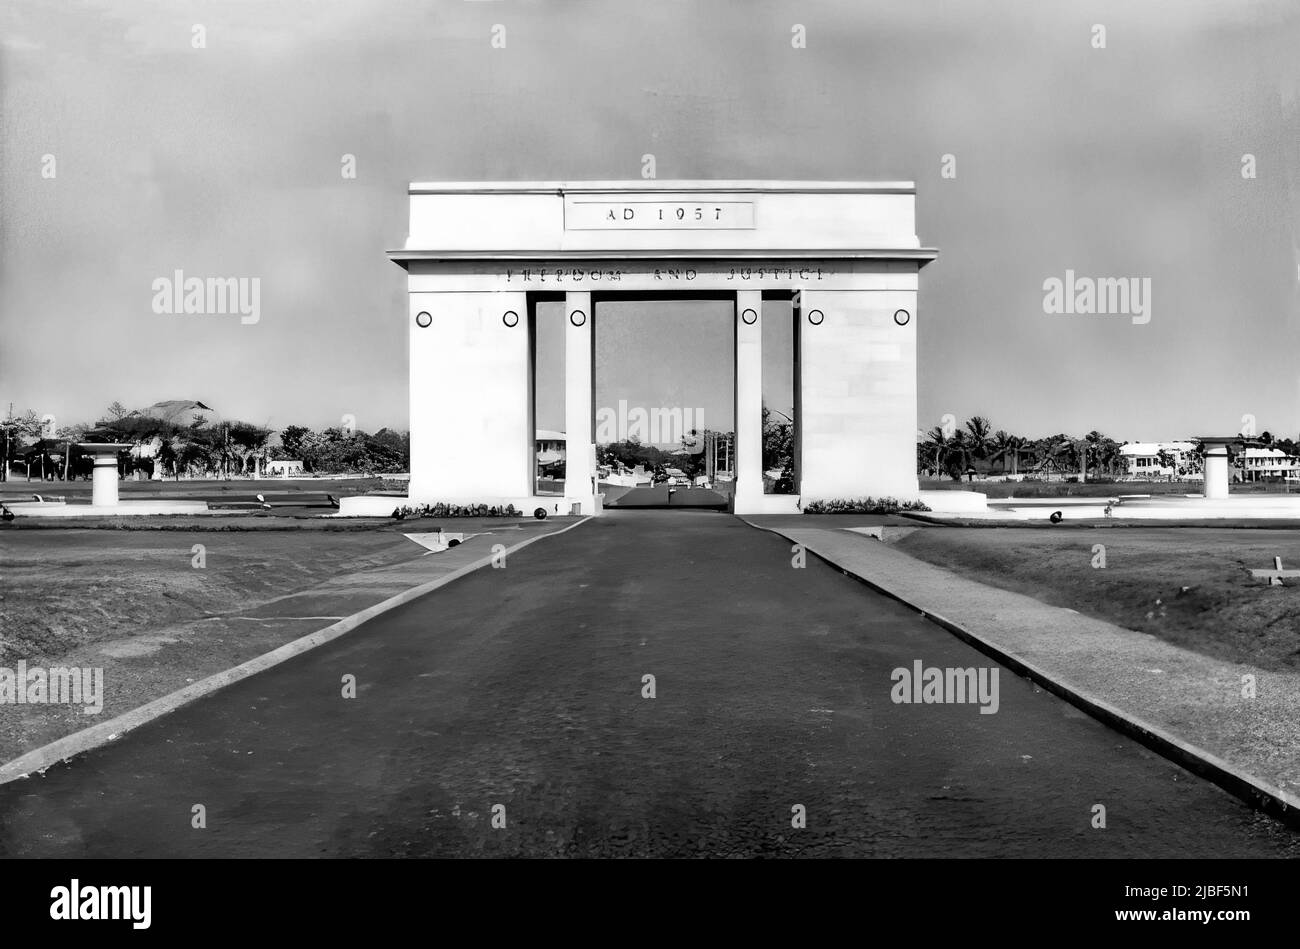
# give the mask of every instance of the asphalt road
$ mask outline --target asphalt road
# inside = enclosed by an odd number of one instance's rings
[[[640,486],[632,488],[608,503],[609,507],[630,508],[687,508],[691,507],[725,509],[728,503],[727,495],[709,489],[680,486],[671,489],[665,484],[650,486]]]
[[[1300,856],[1300,836],[1001,669],[999,711],[983,716],[973,704],[893,704],[891,671],[920,659],[928,666],[992,666],[983,656],[897,604],[814,560],[794,569],[788,544],[726,515],[699,511],[612,512],[514,555],[503,570],[484,569],[291,662],[242,682],[41,776],[0,786],[0,854],[8,856],[1144,856]],[[341,697],[343,676],[356,675],[357,698]],[[1098,803],[1106,808],[1106,829],[1090,826]],[[806,808],[806,828],[791,827],[794,806]],[[206,828],[192,827],[195,804],[205,807]],[[644,675],[655,676],[655,698],[642,697]],[[492,827],[494,805],[503,805],[504,827]]]

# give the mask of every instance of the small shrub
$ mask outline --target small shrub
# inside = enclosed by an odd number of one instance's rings
[[[865,497],[848,499],[818,499],[804,504],[802,509],[804,514],[893,514],[902,511],[926,512],[932,510],[921,501],[901,501],[892,497],[879,498]]]

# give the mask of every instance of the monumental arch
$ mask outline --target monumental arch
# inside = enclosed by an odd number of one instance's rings
[[[594,301],[611,298],[724,297],[735,302],[735,513],[795,511],[800,500],[877,496],[916,499],[918,273],[938,252],[920,245],[915,226],[915,186],[910,182],[640,181],[628,182],[415,183],[410,186],[409,238],[389,256],[408,272],[411,503],[513,503],[518,507],[595,513]],[[792,299],[795,329],[796,495],[763,495],[761,449],[763,299]],[[535,495],[532,327],[535,304],[542,300],[563,300],[565,316],[566,494],[563,505]]]

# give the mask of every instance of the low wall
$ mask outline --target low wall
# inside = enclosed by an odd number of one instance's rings
[[[953,490],[943,490],[927,491],[923,490],[918,492],[918,498],[935,513],[983,513],[988,509],[987,495],[978,492]]]

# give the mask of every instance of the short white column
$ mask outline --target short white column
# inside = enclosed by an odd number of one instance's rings
[[[584,501],[581,514],[596,513],[588,508],[596,492],[594,458],[594,320],[590,292],[567,292],[566,297],[565,320],[566,355],[565,372],[565,417],[566,421],[565,494]]]
[[[734,509],[736,513],[753,513],[760,510],[763,492],[762,431],[762,291],[737,291],[735,349],[735,498]]]
[[[1229,497],[1229,478],[1228,451],[1226,446],[1212,446],[1206,448],[1204,463],[1204,497],[1208,499],[1220,499]]]
[[[92,505],[97,506],[116,506],[119,500],[118,479],[118,461],[116,453],[98,452],[94,454],[94,464],[92,476]]]

